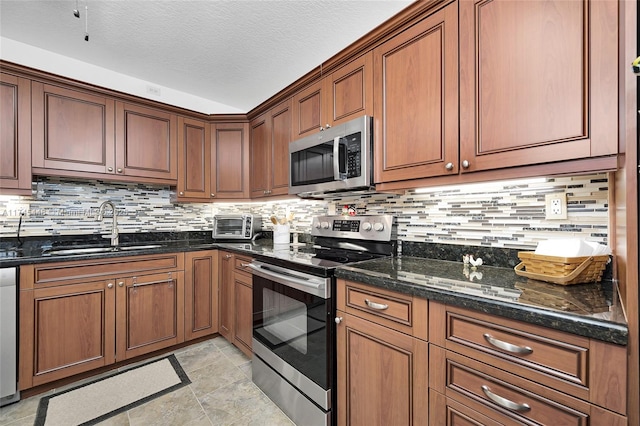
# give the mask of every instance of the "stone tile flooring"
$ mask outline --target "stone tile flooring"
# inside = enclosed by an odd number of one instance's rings
[[[192,382],[191,384],[113,417],[99,424],[108,426],[165,425],[187,425],[192,426],[235,425],[293,426],[293,422],[251,382],[251,362],[246,356],[222,337],[216,338],[174,351],[175,355]],[[0,408],[0,426],[10,425],[14,426],[33,425],[40,397],[45,395],[38,395],[15,404]],[[73,387],[83,382],[75,382],[68,387]],[[95,380],[95,376],[86,380]],[[59,388],[50,393],[64,389]],[[133,364],[122,368],[130,368]]]

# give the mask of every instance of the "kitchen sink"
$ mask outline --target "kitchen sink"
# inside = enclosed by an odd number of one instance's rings
[[[111,252],[140,250],[158,248],[163,246],[155,243],[151,245],[147,245],[108,247],[86,247],[80,248],[58,249],[49,250],[44,254],[55,255],[72,255],[95,254]]]

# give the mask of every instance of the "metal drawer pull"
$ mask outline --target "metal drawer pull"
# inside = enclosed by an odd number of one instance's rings
[[[373,302],[372,303],[369,299],[365,299],[365,304],[366,302],[367,306],[373,309],[380,310],[384,310],[388,309],[389,306],[386,304],[381,304]]]
[[[482,385],[481,387],[485,395],[492,401],[498,405],[504,408],[515,411],[522,412],[530,411],[531,407],[525,403],[516,403],[493,393],[488,386]]]
[[[483,334],[486,341],[490,344],[500,349],[513,353],[517,354],[526,355],[530,354],[534,351],[531,347],[525,346],[520,346],[499,340],[487,333]]]

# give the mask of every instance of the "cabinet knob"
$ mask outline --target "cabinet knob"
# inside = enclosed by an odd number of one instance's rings
[[[180,196],[184,196],[184,192],[180,191],[179,194]]]
[[[106,169],[110,172],[113,172],[113,167],[109,167]]]
[[[453,170],[454,166],[453,163],[450,162],[445,165],[445,169],[449,171]]]
[[[214,193],[212,193],[210,194],[211,198],[215,197],[216,194]]]
[[[469,168],[470,164],[469,161],[465,160],[461,162],[461,164],[464,169],[465,169]]]
[[[319,130],[322,131],[324,131],[324,127],[320,126]]]
[[[232,255],[228,254],[226,256],[225,254],[225,259],[229,259],[233,257]]]
[[[334,320],[336,324],[340,324],[342,322],[343,318],[341,317],[336,317]]]
[[[123,169],[122,168],[118,168],[117,171],[119,173],[123,173]]]
[[[325,129],[327,129],[331,128],[331,125],[327,123],[325,127]]]
[[[121,287],[125,286],[124,285],[124,282],[120,281],[119,283],[118,281],[118,286]]]
[[[107,289],[108,288],[110,289],[114,287],[113,283],[108,283],[107,285]]]

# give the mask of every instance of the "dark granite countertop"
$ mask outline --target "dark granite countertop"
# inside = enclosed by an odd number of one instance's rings
[[[414,257],[402,256],[393,258],[376,259],[339,267],[334,274],[338,277],[425,298],[448,304],[506,317],[616,344],[627,345],[628,330],[620,304],[617,289],[611,282],[562,286],[529,279],[516,275],[513,269],[485,266],[480,266],[474,269],[460,262],[444,261]]]
[[[602,283],[565,286],[549,284],[517,276],[512,268],[481,266],[476,269],[464,266],[462,262],[444,261],[408,256],[400,256],[366,261],[338,267],[335,272],[336,276],[471,309],[515,319],[617,344],[627,344],[628,329],[621,310],[616,287],[609,280]],[[97,253],[54,255],[50,251],[79,247],[106,247],[105,242],[100,236],[82,237],[29,238],[18,245],[10,239],[0,240],[0,268],[39,263],[133,256],[138,255],[218,249],[228,250],[281,265],[291,262],[301,262],[305,267],[326,272],[323,268],[313,266],[310,245],[300,245],[287,249],[275,248],[271,239],[260,239],[254,242],[218,241],[211,239],[209,232],[165,233],[121,234],[121,246],[155,246],[136,250],[122,250]]]

